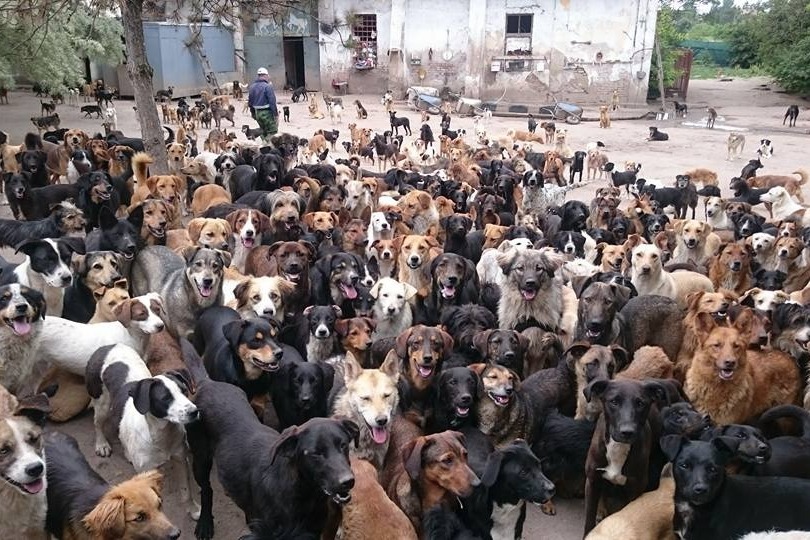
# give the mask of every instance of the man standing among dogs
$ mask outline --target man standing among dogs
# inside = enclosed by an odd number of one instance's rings
[[[278,110],[274,91],[269,81],[269,74],[266,68],[260,67],[257,71],[257,79],[251,84],[249,89],[248,104],[250,108],[252,116],[257,122],[262,131],[261,136],[265,143],[269,143],[269,137],[278,132]]]

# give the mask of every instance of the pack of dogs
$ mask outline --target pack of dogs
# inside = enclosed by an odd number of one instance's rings
[[[521,539],[529,502],[554,516],[554,497],[585,498],[584,538],[787,539],[787,531],[810,531],[810,518],[797,509],[810,498],[810,213],[801,194],[809,173],[761,174],[774,145],[767,138],[722,195],[717,172],[693,167],[659,187],[643,179],[641,162],[611,162],[601,141],[577,147],[566,129],[529,119],[528,131],[512,130],[498,140],[470,141],[445,112],[436,138],[427,118],[417,130],[384,99],[391,128],[380,132],[358,126],[369,114],[358,100],[348,131],[321,128],[307,138],[280,132],[266,146],[246,124],[241,138],[213,128],[202,152],[187,153],[187,129],[167,143],[170,174],[150,174],[154,161],[137,137],[96,137],[72,128],[45,138],[30,133],[18,147],[3,133],[4,189],[15,219],[0,219],[0,244],[24,256],[23,263],[0,262],[0,537],[177,539],[182,533],[162,511],[165,466],[179,472],[183,504],[194,521],[197,540],[234,536],[216,527],[212,472],[251,530],[243,539],[342,538]],[[57,425],[93,408],[94,453],[103,460],[118,452],[133,466],[134,475],[110,483],[91,467],[74,438]],[[195,106],[173,101],[172,87],[155,94],[160,106],[187,122],[208,111],[218,129],[222,118],[235,122],[228,96],[206,96]],[[58,129],[58,116],[44,103],[37,127]],[[728,159],[742,157],[745,137],[729,133]],[[592,201],[574,199],[578,186],[599,182]],[[341,121],[342,101],[325,100],[333,123]],[[292,100],[314,102],[314,92],[295,88]],[[669,136],[652,126],[650,141],[666,141]],[[687,105],[675,103],[678,116],[688,115]],[[606,106],[601,127],[611,126]]]

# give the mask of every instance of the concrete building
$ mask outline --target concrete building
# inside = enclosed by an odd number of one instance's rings
[[[329,88],[333,81],[347,81],[351,92],[381,93],[388,88],[401,96],[412,85],[447,87],[468,97],[519,103],[548,103],[555,98],[585,104],[607,103],[616,89],[623,103],[643,103],[646,98],[658,5],[656,0],[322,0],[318,4],[318,42],[321,88]]]

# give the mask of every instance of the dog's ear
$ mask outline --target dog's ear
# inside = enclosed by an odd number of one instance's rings
[[[343,429],[356,446],[359,444],[359,435],[360,431],[358,425],[354,421],[347,419],[337,420]]]
[[[291,426],[284,430],[274,446],[271,447],[269,454],[271,466],[275,461],[278,456],[292,456],[298,445],[298,439],[300,431],[298,426]]]
[[[736,456],[740,442],[740,439],[733,437],[719,436],[721,437],[714,437],[711,441],[712,446],[721,459],[722,463],[726,463],[732,458]]]
[[[408,283],[402,283],[405,299],[407,301],[414,297],[418,293],[417,289]]]
[[[195,245],[196,246],[188,246],[182,249],[180,253],[184,259],[186,264],[190,262],[194,258],[198,252],[203,247]]]
[[[632,292],[630,288],[615,283],[611,283],[610,286],[614,296],[616,303],[616,308],[619,312],[629,300],[631,298]]]
[[[339,318],[343,316],[342,311],[342,310],[339,306],[335,305],[332,305],[331,308],[332,308],[334,312],[336,317]]]
[[[571,276],[571,284],[577,298],[581,298],[582,293],[595,281],[599,279],[600,273],[595,273],[597,274],[586,276],[581,275]]]
[[[475,363],[467,366],[470,370],[474,372],[480,378],[486,368],[489,364],[485,363]]]
[[[746,336],[750,335],[754,317],[753,312],[751,309],[746,308],[741,311],[734,322],[734,326],[742,335]]]
[[[488,330],[481,331],[474,335],[473,340],[473,344],[476,350],[480,353],[485,356],[487,351],[488,345],[488,341],[491,334],[494,330],[490,329]]]
[[[401,250],[402,244],[407,236],[401,235],[396,237],[395,237],[392,242],[392,247],[398,252],[402,251]]]
[[[701,299],[706,292],[701,290],[690,293],[686,298],[687,302],[687,311],[692,312],[696,312]]]
[[[689,439],[680,434],[675,434],[671,435],[667,435],[660,438],[659,445],[664,454],[670,462],[674,462],[678,454],[683,446],[690,444]]]
[[[312,228],[314,225],[315,212],[311,212],[309,213],[305,214],[301,217],[301,221],[309,228]]]
[[[410,327],[398,335],[396,339],[395,346],[395,351],[397,355],[400,359],[406,359],[408,353],[407,348],[407,344],[410,337],[414,329],[419,327]]]
[[[495,451],[488,456],[483,474],[481,478],[481,484],[488,488],[492,487],[497,480],[500,471],[504,456],[504,452],[500,451]]]
[[[432,440],[424,436],[421,436],[407,443],[402,447],[401,452],[402,460],[405,466],[406,471],[412,480],[417,480],[421,474],[422,464],[422,454],[425,447],[432,444]]]
[[[25,397],[19,399],[13,414],[16,416],[24,416],[36,424],[42,426],[44,425],[48,415],[51,411],[48,396],[44,393],[38,393],[33,395]]]
[[[117,321],[121,323],[123,326],[128,328],[131,322],[131,310],[134,300],[129,299],[114,307],[113,311],[113,315],[115,315]]]
[[[383,363],[378,370],[386,375],[390,377],[396,381],[398,381],[399,377],[399,358],[393,350],[389,350]]]
[[[622,370],[629,365],[630,361],[630,357],[628,351],[622,347],[618,345],[611,345],[610,348],[616,363],[615,371],[618,372]]]
[[[125,502],[123,494],[117,495],[111,496],[105,496],[99,502],[90,512],[82,518],[82,523],[94,538],[123,538],[126,528]]]
[[[743,296],[739,300],[740,304],[751,308],[755,308],[755,297],[762,292],[762,289],[755,287],[745,292]]]
[[[378,298],[379,291],[380,285],[381,287],[382,280],[378,280],[371,288],[369,291],[369,293],[372,297],[376,299]]]
[[[143,205],[138,205],[129,215],[128,220],[139,232],[142,227],[144,216]],[[115,217],[113,214],[113,220]]]
[[[64,245],[73,253],[84,255],[86,251],[84,239],[80,238],[67,237],[63,237],[58,240],[58,242]]]
[[[228,342],[235,351],[239,345],[239,341],[243,330],[250,322],[246,320],[237,320],[228,323],[222,327],[223,334]]]
[[[318,365],[320,369],[322,376],[323,387],[322,392],[324,396],[328,395],[334,384],[334,378],[335,372],[333,367],[329,364],[325,362],[319,362],[315,365]]]
[[[610,381],[605,379],[597,379],[591,383],[583,389],[583,393],[585,397],[587,402],[591,402],[594,397],[599,398],[603,395],[609,385]]]
[[[649,380],[643,383],[643,390],[646,395],[660,406],[666,406],[670,404],[669,396],[663,385],[653,380]]]
[[[710,313],[701,312],[703,313],[698,313],[695,322],[695,331],[698,336],[703,337],[708,336],[716,326],[716,324],[713,315]]]
[[[352,353],[347,351],[344,364],[344,380],[347,385],[357,379],[362,374],[363,370],[362,366],[357,360]]]
[[[563,358],[567,359],[569,366],[573,369],[576,360],[586,353],[591,347],[590,343],[584,341],[580,341],[574,343],[568,347],[563,354]]]
[[[152,386],[157,381],[152,378],[147,378],[139,381],[129,390],[128,395],[133,398],[133,403],[136,409],[140,414],[144,415],[149,412],[151,399],[150,398]]]
[[[345,337],[347,334],[349,326],[347,319],[339,319],[335,321],[335,330],[341,337]]]
[[[443,358],[447,358],[450,354],[452,352],[454,341],[453,337],[445,331],[443,326],[437,325],[436,327],[439,332],[443,342]]]

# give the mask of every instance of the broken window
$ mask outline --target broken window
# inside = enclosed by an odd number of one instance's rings
[[[532,54],[531,45],[532,38],[533,18],[533,14],[515,14],[506,16],[506,25],[505,54],[516,56],[529,56]]]
[[[376,14],[357,14],[352,25],[352,35],[354,43],[354,52],[355,68],[359,70],[371,69],[377,66],[377,35]]]

